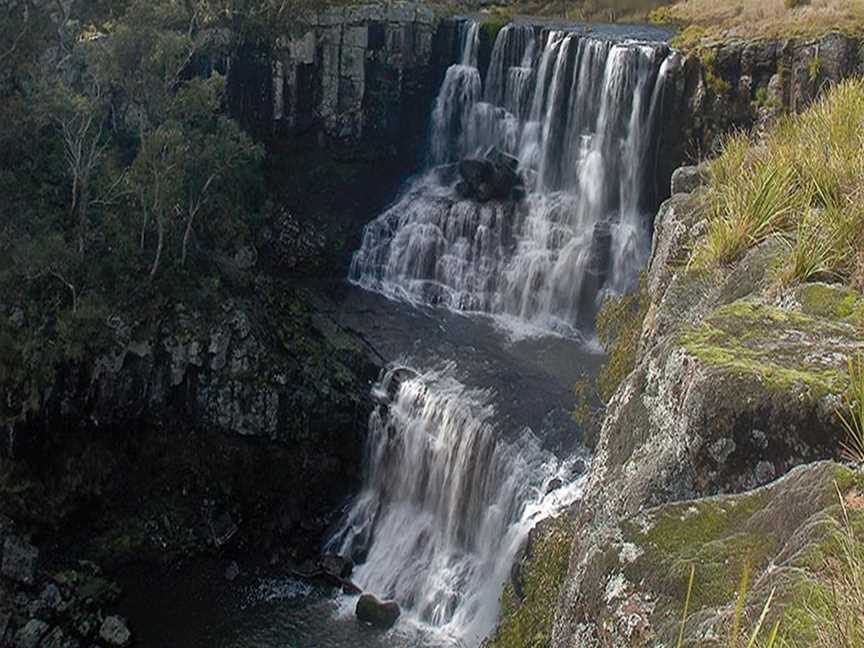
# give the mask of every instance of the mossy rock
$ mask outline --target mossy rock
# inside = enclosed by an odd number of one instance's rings
[[[572,520],[566,515],[557,518],[543,521],[532,532],[521,558],[514,567],[511,578],[505,586],[501,599],[501,617],[495,633],[483,643],[483,648],[544,648],[549,645],[558,594],[567,572],[567,566],[573,535]]]
[[[587,620],[594,636],[616,646],[676,645],[692,566],[696,570],[685,632],[685,646],[720,645],[717,637],[727,637],[743,570],[748,570],[749,582],[744,619],[757,618],[771,590],[777,591],[769,620],[779,618],[783,610],[803,610],[815,589],[821,588],[818,566],[838,552],[835,536],[842,513],[838,497],[864,491],[863,476],[833,462],[819,462],[796,468],[776,482],[750,492],[668,504],[639,513],[583,542],[594,547],[586,556],[583,575],[594,574],[577,585],[578,617]],[[856,525],[864,525],[864,511],[852,512]]]
[[[796,299],[801,306],[801,311],[807,315],[856,325],[864,318],[864,298],[856,291],[844,286],[819,283],[800,285],[795,292]]]
[[[687,351],[709,365],[736,372],[747,373],[760,377],[767,386],[782,389],[797,383],[805,385],[817,394],[840,393],[845,389],[848,379],[845,372],[845,356],[861,346],[853,328],[847,324],[801,312],[791,311],[745,299],[718,308],[700,324],[683,327],[679,341]]]

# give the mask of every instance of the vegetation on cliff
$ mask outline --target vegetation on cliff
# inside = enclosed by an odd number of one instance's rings
[[[859,290],[864,287],[864,220],[860,199],[864,184],[864,83],[860,79],[839,84],[803,114],[786,117],[762,140],[754,141],[743,133],[729,138],[721,155],[708,165],[711,182],[707,193],[708,213],[708,232],[695,246],[692,263],[704,267],[735,262],[750,248],[779,233],[789,241],[789,251],[778,278],[784,285],[817,280],[842,281]]]
[[[852,34],[864,33],[864,0],[721,0],[678,0],[670,4],[665,2],[652,13],[652,19],[657,22],[676,24],[683,29],[676,42],[683,46],[691,46],[705,40],[723,38],[747,38],[810,37],[818,36],[830,31],[840,31]]]

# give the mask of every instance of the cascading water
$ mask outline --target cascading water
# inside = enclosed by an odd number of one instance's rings
[[[631,284],[649,252],[653,195],[650,171],[657,141],[664,86],[671,75],[670,50],[666,44],[610,41],[572,32],[541,29],[526,25],[507,25],[497,35],[484,88],[477,65],[477,24],[468,20],[460,25],[461,57],[447,72],[433,111],[430,170],[410,184],[398,202],[366,227],[362,244],[353,259],[349,278],[362,287],[409,301],[441,305],[457,310],[487,313],[540,330],[570,333],[589,327],[604,291],[623,292]],[[525,199],[481,202],[458,196],[454,163],[466,158],[482,156],[493,149],[514,157],[529,192]]]
[[[439,304],[456,310],[489,314],[540,331],[573,335],[589,327],[603,292],[626,290],[648,254],[652,195],[648,173],[656,147],[664,87],[672,72],[667,45],[605,40],[570,31],[509,24],[497,34],[484,84],[478,65],[478,24],[465,20],[459,26],[458,61],[448,69],[433,109],[429,170],[409,184],[399,201],[366,227],[362,246],[354,256],[349,278],[362,287],[411,302]],[[422,374],[402,367],[389,370],[374,391],[380,403],[370,419],[363,488],[330,541],[327,549],[358,559],[353,578],[365,591],[398,601],[411,620],[465,645],[477,645],[495,625],[500,593],[516,551],[535,522],[570,505],[581,494],[581,478],[573,466],[542,450],[540,441],[529,428],[503,424],[496,415],[494,390],[469,389],[457,379],[455,364]],[[526,191],[491,200],[469,199],[459,186],[465,158],[483,158],[514,165]],[[566,486],[548,493],[545,486],[558,477]]]
[[[382,403],[371,417],[366,452],[364,485],[328,549],[363,560],[352,576],[359,585],[381,597],[395,598],[416,620],[442,637],[457,638],[467,645],[479,643],[495,625],[499,595],[517,549],[535,522],[559,511],[578,496],[582,481],[572,479],[572,467],[543,452],[530,430],[523,430],[517,439],[506,441],[494,423],[493,393],[468,389],[455,379],[453,366],[421,375],[402,367],[389,370],[374,391]],[[563,478],[571,483],[546,495],[543,487],[553,478]]]

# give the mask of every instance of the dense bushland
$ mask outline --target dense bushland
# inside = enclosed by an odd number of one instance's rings
[[[250,41],[265,43],[277,33],[300,26],[309,4],[240,0],[178,0],[58,3],[9,0],[0,15],[0,346],[0,381],[33,396],[59,365],[85,357],[108,342],[106,325],[113,315],[133,313],[139,317],[171,296],[203,298],[217,290],[238,250],[258,236],[259,224],[269,208],[262,170],[264,151],[226,112],[225,60],[233,50]],[[18,404],[2,416],[20,416]]]

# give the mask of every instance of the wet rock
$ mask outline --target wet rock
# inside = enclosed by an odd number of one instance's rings
[[[459,171],[464,181],[472,187],[476,187],[483,183],[487,183],[491,182],[495,172],[495,166],[491,161],[484,159],[468,158],[462,160],[459,164]]]
[[[225,571],[225,578],[230,582],[234,581],[239,576],[241,572],[238,564],[236,561],[232,561],[227,567]]]
[[[382,629],[387,629],[393,626],[398,619],[401,613],[399,606],[395,601],[381,601],[371,594],[366,593],[360,596],[355,609],[355,614],[360,621]]]
[[[319,560],[319,567],[328,574],[341,578],[346,579],[350,577],[353,570],[354,564],[351,560],[336,554],[323,554]]]
[[[130,644],[131,637],[131,633],[125,620],[119,616],[113,615],[105,618],[99,630],[99,637],[110,646],[117,647],[124,647]]]
[[[458,196],[464,199],[471,199],[474,195],[474,191],[472,187],[468,182],[462,180],[457,182],[455,186],[455,190]]]
[[[550,481],[547,486],[545,491],[547,495],[548,494],[556,490],[560,489],[563,485],[563,481],[559,478],[555,478]]]
[[[37,648],[42,638],[48,633],[50,626],[43,621],[36,619],[32,619],[15,633],[12,644],[16,648]]]
[[[671,188],[672,194],[686,193],[685,194],[691,193],[705,184],[707,179],[704,168],[700,166],[685,166],[676,170],[673,174],[671,182]]]
[[[3,544],[3,557],[0,572],[5,577],[14,581],[29,585],[34,583],[39,553],[38,549],[21,539],[10,535]]]

